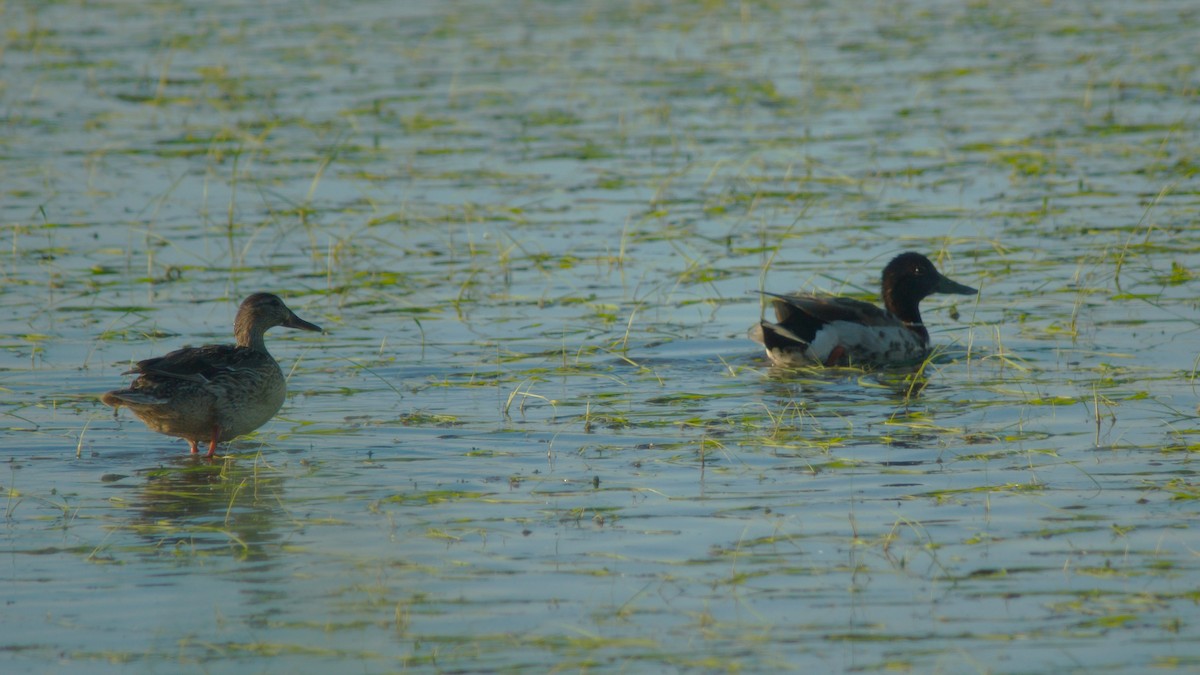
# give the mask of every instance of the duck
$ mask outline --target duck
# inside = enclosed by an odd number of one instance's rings
[[[251,432],[263,425],[279,411],[286,397],[286,381],[279,365],[267,350],[264,339],[265,332],[275,326],[318,332],[323,331],[320,327],[299,317],[276,295],[259,291],[247,297],[240,305],[234,321],[235,344],[212,344],[195,347],[186,346],[162,356],[139,361],[123,375],[138,375],[128,388],[106,392],[100,398],[102,403],[114,408],[115,415],[121,407],[128,407],[150,430],[189,441],[191,455],[198,454],[198,443],[208,443],[207,459],[214,458],[218,444]]]
[[[750,338],[764,345],[768,359],[776,366],[790,368],[817,365],[828,366],[881,367],[911,365],[924,359],[930,351],[930,335],[920,315],[919,304],[925,298],[935,293],[968,295],[978,294],[977,290],[942,275],[927,257],[917,252],[905,252],[892,259],[883,270],[882,283],[883,309],[870,303],[843,296],[761,293],[771,298],[776,317],[776,322],[763,321],[750,329]]]

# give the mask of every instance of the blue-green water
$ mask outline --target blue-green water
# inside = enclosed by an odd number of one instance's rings
[[[7,318],[0,327],[0,474],[6,497],[0,573],[0,671],[23,672],[777,671],[1072,672],[1190,671],[1200,665],[1196,469],[1197,168],[1200,12],[1189,3],[693,3],[689,2],[207,3],[19,2],[0,5],[1,296]],[[97,394],[127,384],[126,363],[188,344],[229,340],[236,303],[256,290],[274,291],[327,334],[272,330],[267,341],[290,377],[290,398],[278,417],[213,465],[187,457],[186,447],[98,404]],[[762,315],[756,290],[818,289],[869,296],[884,262],[901,250],[921,250],[980,296],[931,298],[924,313],[942,353],[918,379],[907,373],[773,372],[744,331]]]

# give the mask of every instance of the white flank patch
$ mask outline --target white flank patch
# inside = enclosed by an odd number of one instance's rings
[[[851,363],[901,363],[922,358],[926,352],[926,347],[916,333],[902,326],[871,326],[845,321],[833,321],[817,332],[808,352],[823,364],[836,347],[841,346],[846,350]]]

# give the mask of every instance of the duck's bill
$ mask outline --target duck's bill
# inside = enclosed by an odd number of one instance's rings
[[[956,294],[969,295],[978,294],[977,290],[968,286],[961,284],[943,276],[935,287],[933,292],[945,294]]]
[[[286,322],[282,325],[289,328],[298,329],[316,332],[323,332],[323,329],[319,326],[304,320],[292,313]]]

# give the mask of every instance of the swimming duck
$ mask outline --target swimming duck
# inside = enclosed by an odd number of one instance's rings
[[[869,303],[842,296],[763,294],[772,297],[777,322],[764,321],[750,329],[750,338],[764,345],[769,358],[775,366],[790,367],[818,364],[828,366],[881,366],[911,364],[925,358],[929,350],[930,336],[920,316],[919,302],[933,293],[974,295],[978,291],[941,275],[930,260],[919,253],[907,252],[896,256],[884,269],[882,280],[883,309]]]
[[[117,409],[126,406],[153,431],[188,440],[192,454],[197,454],[200,441],[208,442],[208,458],[213,457],[218,444],[257,429],[277,413],[285,399],[286,382],[278,364],[265,348],[264,335],[268,329],[277,326],[320,332],[321,328],[296,316],[278,296],[268,293],[254,293],[241,303],[234,322],[235,345],[224,344],[182,348],[160,357],[142,360],[126,373],[138,375],[129,388],[107,392],[100,397],[102,402]]]

